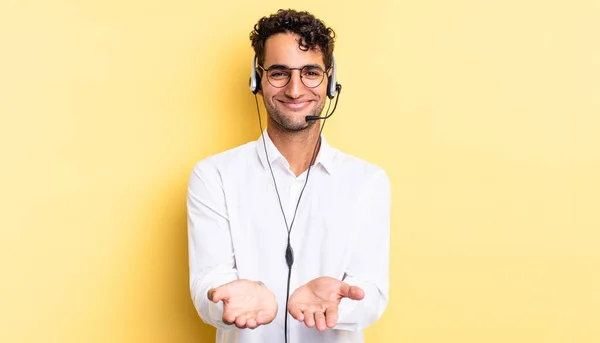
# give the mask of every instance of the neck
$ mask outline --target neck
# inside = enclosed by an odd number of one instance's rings
[[[314,151],[315,154],[315,161],[320,149],[320,141],[315,153],[315,147],[319,138],[320,126],[318,121],[304,130],[298,131],[288,131],[281,128],[269,118],[268,123],[267,132],[270,138],[279,151],[288,162],[293,173],[297,176],[301,174],[308,169]]]

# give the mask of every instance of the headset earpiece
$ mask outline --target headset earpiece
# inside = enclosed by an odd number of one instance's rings
[[[332,53],[332,58],[331,75],[328,76],[327,92],[327,96],[332,100],[335,96],[338,86],[336,82],[336,65],[334,57]]]
[[[256,64],[256,55],[255,55],[252,62],[252,67],[250,79],[249,84],[250,89],[253,94],[257,94],[260,89],[261,80],[260,76],[257,71]]]

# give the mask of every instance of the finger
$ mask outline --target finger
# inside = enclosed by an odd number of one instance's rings
[[[219,287],[209,290],[209,299],[215,303],[217,303],[222,300],[230,297],[229,296],[228,288],[223,286],[219,286]],[[212,290],[212,295],[211,293]]]
[[[252,317],[253,318],[248,318],[246,322],[246,326],[247,328],[252,329],[256,328],[258,325],[256,319]]]
[[[356,286],[351,286],[348,298],[352,299],[353,300],[361,300],[364,298],[365,294],[363,290],[360,287]]]
[[[340,288],[340,294],[342,297],[346,297],[351,299],[354,300],[362,300],[364,297],[364,292],[360,287],[356,286],[351,286],[348,284],[344,282],[342,282]]]
[[[302,311],[297,307],[291,307],[288,312],[292,315],[293,318],[299,321],[304,321],[304,315]]]
[[[322,332],[325,331],[326,327],[326,323],[325,314],[322,312],[315,312],[314,315],[315,323],[318,330],[318,331]]]
[[[209,300],[215,302],[213,301],[215,290],[215,288],[211,288],[207,293],[207,296]]]
[[[315,322],[314,313],[309,311],[305,311],[304,314],[304,322],[307,327],[311,328],[315,326]]]
[[[338,317],[338,307],[336,306],[332,306],[327,309],[325,314],[326,316],[326,324],[328,328],[332,328],[336,326],[337,325]]]
[[[235,324],[238,328],[242,329],[246,327],[246,317],[242,315],[239,315],[235,320]]]
[[[234,313],[230,312],[224,312],[222,319],[225,324],[230,325],[234,324],[236,319],[236,315]]]
[[[343,297],[348,297],[350,292],[350,285],[344,282],[341,282],[340,289],[340,295]]]
[[[265,325],[271,323],[275,318],[277,311],[266,310],[259,310],[255,318],[257,323],[257,325]]]

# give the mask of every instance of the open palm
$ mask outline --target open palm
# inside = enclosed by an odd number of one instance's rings
[[[272,322],[276,315],[278,307],[274,294],[261,282],[239,279],[208,291],[208,298],[215,303],[223,300],[223,322],[227,324],[234,324],[239,328],[252,328]]]
[[[307,327],[313,328],[315,325],[319,331],[323,331],[327,328],[332,328],[337,324],[338,318],[338,306],[342,298],[347,297],[354,300],[362,300],[364,297],[364,291],[360,288],[356,286],[351,286],[334,278],[328,277],[321,277],[311,281],[295,290],[289,300],[288,311],[296,320],[303,321]]]

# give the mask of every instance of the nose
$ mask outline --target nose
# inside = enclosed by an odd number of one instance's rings
[[[289,83],[286,86],[285,91],[285,95],[290,98],[295,99],[299,97],[301,93],[301,89],[304,85],[302,84],[300,70],[292,70]]]

